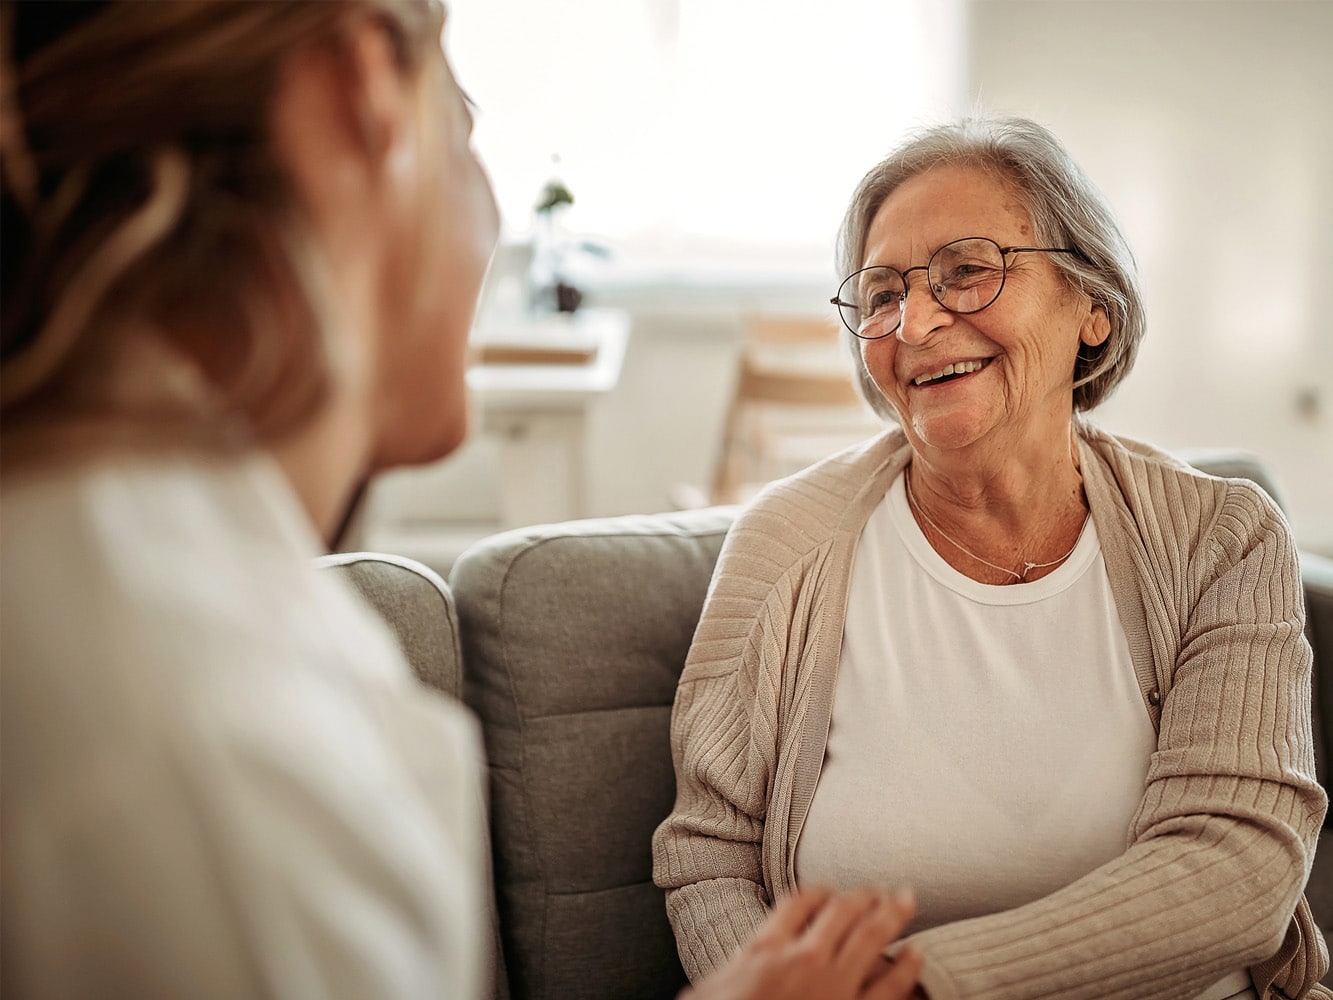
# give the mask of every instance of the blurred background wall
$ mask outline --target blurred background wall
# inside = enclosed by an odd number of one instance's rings
[[[1237,446],[1257,452],[1274,465],[1285,488],[1295,531],[1308,547],[1333,554],[1333,243],[1333,117],[1325,105],[1333,90],[1333,3],[1271,0],[1131,2],[1111,0],[975,0],[967,7],[968,93],[985,108],[1026,114],[1052,126],[1115,206],[1140,263],[1148,302],[1149,332],[1134,374],[1096,416],[1105,426],[1170,447]]]
[[[707,482],[718,447],[745,317],[758,311],[828,316],[834,233],[854,182],[911,127],[974,110],[1026,114],[1054,128],[1117,210],[1142,268],[1150,329],[1133,376],[1094,416],[1103,426],[1174,449],[1235,446],[1257,452],[1275,468],[1301,545],[1333,556],[1333,318],[1324,296],[1333,293],[1333,122],[1326,106],[1333,89],[1333,3],[1316,0],[833,0],[817,5],[771,0],[588,0],[575,5],[523,0],[452,0],[448,46],[462,83],[480,106],[476,142],[494,177],[507,231],[489,282],[483,320],[515,309],[513,285],[523,279],[533,200],[544,180],[556,175],[575,192],[567,227],[611,252],[589,260],[579,279],[589,304],[627,309],[633,328],[619,383],[588,415],[589,514],[666,510],[675,484]],[[446,468],[399,474],[387,485],[421,510],[484,520],[498,488],[485,474],[495,444],[477,440]]]

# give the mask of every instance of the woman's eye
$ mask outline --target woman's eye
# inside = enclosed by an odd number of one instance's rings
[[[887,307],[896,306],[899,299],[899,294],[891,291],[881,291],[872,295],[869,300],[869,310],[872,314],[881,310]]]
[[[968,284],[987,279],[997,274],[997,270],[989,265],[981,264],[964,264],[953,266],[946,275],[943,283],[947,285]]]

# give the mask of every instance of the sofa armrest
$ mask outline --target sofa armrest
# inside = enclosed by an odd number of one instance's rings
[[[330,569],[346,579],[391,628],[415,674],[426,684],[458,700],[462,700],[462,658],[458,619],[454,600],[448,586],[437,573],[421,563],[400,556],[365,552],[325,555],[316,560],[316,565]]]

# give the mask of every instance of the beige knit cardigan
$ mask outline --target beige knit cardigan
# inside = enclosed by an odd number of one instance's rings
[[[1191,998],[1236,968],[1249,967],[1261,997],[1333,996],[1315,984],[1328,967],[1327,952],[1302,896],[1327,800],[1315,779],[1310,708],[1312,651],[1303,634],[1304,610],[1296,550],[1283,516],[1263,492],[1248,482],[1204,476],[1152,448],[1080,426],[1081,471],[1120,617],[1158,744],[1122,855],[1055,893],[1018,908],[933,928],[910,938],[927,956],[922,981],[931,998]],[[670,734],[678,787],[675,808],[654,836],[655,881],[664,889],[684,968],[694,981],[725,960],[760,924],[771,901],[792,892],[794,849],[820,773],[832,708],[853,555],[863,526],[912,455],[903,435],[895,430],[770,487],[738,518],[723,548],[677,693]],[[892,773],[869,794],[894,794]]]

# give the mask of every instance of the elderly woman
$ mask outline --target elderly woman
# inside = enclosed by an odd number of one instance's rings
[[[2,681],[4,783],[0,989],[6,997],[460,998],[485,996],[481,744],[466,711],[418,686],[384,625],[313,561],[366,476],[382,468],[444,456],[465,434],[464,357],[469,327],[497,230],[496,204],[470,145],[471,116],[440,47],[443,8],[425,0],[107,1],[1,5],[3,245]],[[886,972],[879,957],[907,921],[911,904],[882,891],[792,895],[747,948],[698,990],[699,999],[902,1000],[916,984],[917,956]]]
[[[1081,418],[1128,375],[1145,325],[1130,253],[1104,201],[1050,132],[1026,120],[972,120],[920,133],[872,170],[856,190],[841,232],[838,296],[865,397],[898,428],[770,487],[739,518],[725,545],[677,695],[671,736],[679,791],[674,810],[655,835],[655,864],[687,972],[700,977],[749,937],[769,906],[803,884],[912,886],[919,908],[907,942],[925,955],[920,992],[933,1000],[1036,997],[1219,998],[1310,996],[1328,961],[1301,894],[1327,800],[1315,780],[1309,702],[1311,664],[1295,549],[1281,513],[1253,484],[1205,477],[1158,450],[1099,431]]]

